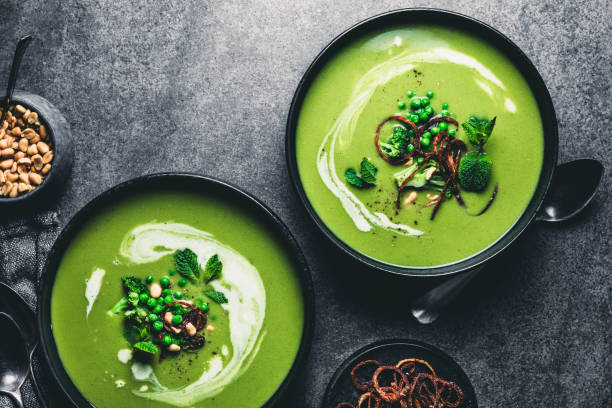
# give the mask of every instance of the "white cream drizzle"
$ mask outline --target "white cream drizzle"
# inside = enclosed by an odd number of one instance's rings
[[[356,128],[358,119],[378,87],[414,68],[417,64],[426,62],[433,63],[438,63],[446,61],[467,67],[476,71],[488,84],[481,82],[485,87],[495,86],[505,90],[503,83],[488,69],[474,58],[460,52],[439,46],[428,51],[415,53],[411,50],[407,50],[373,67],[361,77],[354,87],[348,104],[345,109],[341,112],[322,142],[317,155],[317,169],[323,182],[332,193],[339,199],[344,209],[351,218],[359,231],[368,232],[375,226],[410,236],[422,235],[423,232],[406,225],[391,222],[387,216],[381,213],[373,213],[351,192],[343,181],[337,175],[334,158],[336,146],[346,146],[350,144]]]
[[[86,309],[86,317],[88,317],[101,288],[102,282],[105,272],[103,269],[97,268],[92,273],[89,279],[86,279],[86,285],[85,296],[88,302]]]
[[[221,278],[210,282],[214,289],[224,292],[230,302],[221,306],[229,313],[230,337],[232,349],[231,357],[228,362],[218,355],[209,359],[200,378],[183,388],[170,390],[160,386],[153,372],[147,372],[146,380],[155,386],[153,391],[145,392],[134,390],[134,394],[148,399],[160,401],[180,407],[187,407],[203,399],[215,396],[245,371],[256,354],[265,334],[262,330],[265,315],[266,295],[263,283],[256,268],[245,258],[233,249],[217,241],[212,234],[181,223],[148,223],[135,228],[128,233],[121,244],[120,254],[131,262],[140,264],[152,262],[179,249],[189,248],[197,254],[200,261],[204,262],[214,254],[218,254],[224,265]],[[138,375],[143,379],[142,367],[138,367]]]

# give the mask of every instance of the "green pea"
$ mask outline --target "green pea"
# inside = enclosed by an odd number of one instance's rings
[[[413,109],[417,109],[421,107],[421,100],[417,98],[415,98],[411,100],[411,106]]]
[[[160,283],[162,287],[166,288],[170,286],[170,279],[168,277],[164,277],[160,279]]]
[[[180,291],[175,291],[174,294],[174,298],[177,299],[181,299],[183,297],[183,293]]]
[[[154,330],[159,331],[161,331],[163,328],[163,323],[160,321],[155,321],[154,323],[153,321],[153,326]]]
[[[432,99],[434,96],[434,92],[432,91],[428,91],[426,94],[426,96],[430,99]]]
[[[456,133],[456,130],[454,129],[452,129],[448,131],[448,134],[453,137],[455,137]]]
[[[207,313],[210,309],[209,305],[207,303],[203,303],[200,307],[201,307],[202,312]]]
[[[414,150],[414,146],[411,144],[410,143],[407,147],[407,151],[410,152],[412,152]]]
[[[420,121],[421,120],[426,122],[429,117],[429,115],[425,112],[423,112],[419,114]]]
[[[438,132],[439,134],[440,128],[436,126],[435,126],[431,128],[430,127],[430,131],[432,135],[436,135]]]
[[[407,94],[408,97],[411,98],[414,96],[414,92],[412,91],[408,91]]]
[[[168,271],[168,273],[170,276],[174,276],[175,274],[175,270],[171,269]]]
[[[171,303],[175,300],[172,298],[173,297],[169,295],[164,298],[164,303],[167,304]]]
[[[443,116],[449,116],[449,113],[451,113],[447,110],[443,110],[439,113]]]
[[[421,106],[424,106],[425,107],[430,105],[430,99],[428,98],[422,98],[421,101]]]
[[[178,325],[182,323],[182,316],[180,315],[176,315],[172,317],[172,322],[174,325]]]
[[[426,139],[430,139],[431,135],[431,133],[427,131],[423,133],[422,137]]]
[[[427,106],[427,109],[426,107],[425,111],[430,117],[434,112],[434,111],[432,107],[431,106]]]
[[[147,302],[149,299],[149,295],[146,293],[142,293],[139,295],[139,299],[141,303],[147,303]]]
[[[172,342],[172,338],[171,336],[166,334],[166,335],[163,336],[162,341],[165,345],[170,345]]]
[[[162,306],[158,304],[158,305],[154,307],[152,311],[157,314],[161,313],[163,309],[163,306]]]
[[[145,279],[145,281],[147,284],[151,284],[154,280],[154,277],[152,275],[148,275]]]
[[[422,138],[421,141],[421,145],[424,146],[429,146],[430,144],[430,139],[426,138]]]
[[[162,296],[164,296],[164,297],[172,294],[172,291],[169,289],[166,289],[162,290]]]
[[[406,102],[402,101],[399,101],[397,105],[400,110],[404,110],[406,107]]]
[[[418,115],[420,115],[423,111],[424,113],[424,109],[422,108],[420,108],[414,111],[414,113]]]
[[[448,124],[445,122],[440,122],[438,125],[439,129],[442,131],[446,131],[448,128]]]
[[[417,164],[422,164],[424,160],[423,157],[419,157],[417,160]]]
[[[149,298],[147,301],[147,305],[149,308],[153,308],[157,306],[157,299],[153,298]]]
[[[181,287],[185,287],[187,284],[187,280],[185,279],[181,279],[178,281],[178,285]]]
[[[448,199],[452,198],[452,194],[450,190],[447,190],[445,193],[445,197]]]
[[[447,103],[443,103],[441,107],[442,107],[443,110],[448,110],[449,106],[449,104]]]
[[[156,314],[152,313],[150,314],[149,314],[148,318],[150,322],[154,322],[158,320],[159,320],[159,316]]]
[[[414,123],[418,123],[419,119],[419,116],[414,114],[410,116],[410,120]]]

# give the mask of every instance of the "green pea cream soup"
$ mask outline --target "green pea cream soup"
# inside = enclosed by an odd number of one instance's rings
[[[303,298],[298,269],[286,246],[267,221],[247,207],[220,197],[167,189],[149,193],[136,193],[113,203],[87,222],[72,240],[61,261],[52,291],[51,312],[53,333],[63,365],[78,389],[95,407],[260,407],[276,392],[293,366],[301,341],[304,322]]]
[[[528,84],[514,65],[496,49],[485,41],[459,30],[440,26],[409,25],[383,29],[355,39],[335,54],[318,73],[308,90],[300,110],[296,133],[296,153],[299,176],[308,199],[319,217],[334,234],[352,248],[369,257],[389,264],[423,268],[454,263],[480,252],[502,237],[523,213],[535,190],[542,166],[544,138],[539,110]]]

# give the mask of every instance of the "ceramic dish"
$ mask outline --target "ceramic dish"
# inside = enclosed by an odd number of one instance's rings
[[[54,156],[51,171],[41,184],[31,191],[13,198],[5,197],[0,197],[0,206],[18,207],[22,209],[47,205],[50,201],[57,198],[58,193],[67,180],[71,170],[74,158],[73,140],[69,124],[59,110],[45,98],[22,90],[15,90],[11,105],[21,105],[39,114],[40,121],[46,125],[51,140],[53,144]]]
[[[476,396],[471,382],[461,367],[447,354],[433,346],[414,340],[390,339],[392,340],[382,340],[368,345],[360,349],[346,359],[335,372],[330,380],[324,396],[322,408],[336,408],[339,403],[347,401],[354,404],[362,393],[356,390],[351,381],[351,371],[358,363],[368,360],[376,360],[383,364],[394,364],[404,359],[411,358],[420,359],[428,362],[434,369],[439,377],[455,383],[461,388],[463,395],[463,400],[458,408],[478,408]]]
[[[44,354],[59,384],[76,406],[105,408],[145,404],[152,407],[272,406],[303,364],[310,345],[313,325],[313,290],[307,266],[293,238],[278,218],[256,199],[225,183],[205,177],[185,174],[159,174],[134,179],[112,188],[89,203],[73,217],[54,244],[45,266],[39,303],[38,320]],[[135,315],[115,309],[123,294],[126,276],[139,277],[143,282],[147,282],[151,289],[151,297],[141,301],[139,308],[154,308],[170,296],[208,311],[202,330],[204,343],[191,349],[186,328],[171,343],[156,342],[156,355],[142,357],[134,343],[141,340],[156,341],[159,331],[170,328],[155,328],[159,318],[145,313],[136,335],[146,330],[148,338],[132,341]],[[181,282],[184,273],[175,256],[187,248],[192,250],[202,268],[192,282]],[[214,279],[207,276],[209,260],[215,257],[223,263],[223,269]],[[154,278],[168,288],[168,295],[153,296]],[[180,344],[181,352],[171,349],[175,344]],[[217,295],[211,295],[205,286],[210,286]],[[218,298],[222,291],[226,296],[225,302]],[[155,305],[146,305],[146,300],[157,301]],[[169,300],[164,303],[169,307],[176,302]],[[198,299],[207,296],[204,304]]]
[[[447,11],[431,9],[406,9],[375,16],[352,27],[333,40],[315,59],[303,77],[293,99],[287,123],[286,152],[291,177],[301,200],[310,216],[323,233],[344,252],[364,263],[390,273],[413,276],[445,275],[471,269],[490,260],[514,241],[532,221],[547,192],[557,159],[557,121],[550,96],[537,70],[521,50],[505,36],[490,26],[469,17]],[[485,149],[493,159],[492,179],[482,194],[461,190],[468,209],[454,202],[452,195],[444,200],[436,219],[430,219],[431,207],[422,203],[417,206],[396,206],[397,189],[391,173],[410,165],[409,159],[393,167],[381,159],[380,141],[372,143],[377,125],[393,114],[399,124],[417,111],[409,111],[414,99],[426,100],[439,111],[430,120],[448,116],[449,134],[453,113],[445,113],[446,101],[456,113],[457,138],[469,149],[473,149],[459,124],[472,115],[497,116],[494,132]],[[378,168],[376,185],[372,188],[358,188],[348,182],[344,172],[351,167],[358,168],[362,155]],[[499,189],[499,193],[487,213],[479,217],[474,216]],[[407,204],[405,194],[397,202]],[[427,191],[419,192],[424,202]]]

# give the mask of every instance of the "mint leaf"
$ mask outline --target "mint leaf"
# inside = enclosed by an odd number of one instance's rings
[[[157,346],[155,344],[148,342],[143,342],[145,341],[141,342],[135,343],[133,347],[137,350],[150,354],[157,354],[159,350]]]
[[[221,292],[214,290],[209,290],[204,292],[205,295],[214,301],[219,304],[228,303],[228,300],[226,296]]]
[[[354,186],[359,188],[363,187],[363,182],[362,178],[358,175],[357,174],[354,169],[350,168],[346,170],[345,174],[345,178],[348,183]]]
[[[372,185],[376,185],[376,180],[377,168],[371,163],[369,159],[364,157],[361,163],[361,179],[366,183]]]
[[[223,269],[223,265],[218,256],[218,254],[215,254],[209,258],[206,264],[204,272],[204,279],[206,283],[207,283],[219,277]]]
[[[199,275],[200,271],[200,267],[197,259],[197,255],[192,251],[187,248],[182,250],[177,250],[174,255],[176,269],[179,273],[183,277],[194,282]]]
[[[477,147],[482,151],[483,147],[487,142],[491,135],[496,121],[496,116],[490,121],[487,119],[480,119],[474,116],[471,116],[468,121],[461,124],[466,133],[471,144]]]

